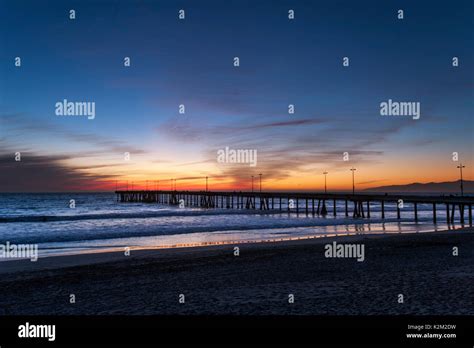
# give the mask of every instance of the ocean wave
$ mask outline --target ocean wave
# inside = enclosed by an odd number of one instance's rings
[[[120,213],[90,214],[76,215],[24,215],[16,216],[0,217],[0,223],[18,223],[23,222],[27,223],[34,222],[50,222],[67,221],[90,220],[116,219],[135,218],[148,218],[171,217],[202,216],[225,215],[247,215],[251,214],[256,215],[263,215],[276,214],[277,212],[254,210],[237,211],[227,210],[210,210],[206,211],[202,210],[190,211],[177,211],[148,212]]]
[[[18,243],[46,243],[101,240],[123,238],[128,238],[160,236],[202,233],[219,233],[223,234],[256,230],[278,230],[300,228],[304,227],[317,229],[323,227],[341,225],[354,226],[355,229],[365,229],[368,224],[391,223],[414,223],[409,219],[371,219],[333,218],[319,218],[295,219],[289,220],[276,220],[250,224],[246,222],[225,223],[201,226],[190,226],[186,225],[180,226],[175,225],[138,227],[132,223],[129,225],[117,224],[117,226],[104,228],[94,228],[86,232],[83,230],[80,231],[68,230],[68,233],[54,234],[47,233],[32,236],[32,235],[27,236],[17,235],[10,239]],[[420,219],[418,223],[429,222],[429,219]]]
[[[171,217],[213,216],[226,215],[277,215],[279,216],[287,214],[296,215],[295,211],[288,212],[286,209],[281,210],[262,210],[256,209],[252,210],[248,209],[244,210],[228,209],[216,209],[206,210],[197,208],[192,210],[186,209],[176,209],[174,210],[166,209],[155,211],[113,212],[107,212],[95,214],[93,213],[88,213],[72,215],[42,215],[36,214],[22,215],[0,216],[0,223],[23,223],[46,222],[72,221],[93,220],[123,219],[130,218],[148,218]],[[421,207],[417,210],[420,216],[426,212],[431,212],[431,205],[428,210]],[[394,213],[397,209],[390,207],[385,207],[386,214]],[[371,207],[372,213],[380,213],[379,207]],[[299,213],[300,216],[306,216],[306,214],[303,208]],[[410,210],[402,213],[414,214]],[[344,215],[340,210],[338,215]],[[331,212],[327,217],[333,216]],[[439,209],[438,214],[443,213]],[[310,210],[308,216],[312,215]]]

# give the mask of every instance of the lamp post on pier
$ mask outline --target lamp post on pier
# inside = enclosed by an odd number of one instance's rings
[[[463,196],[463,180],[462,169],[466,167],[460,163],[461,164],[456,167],[460,169],[460,184],[461,192],[461,196]]]
[[[355,193],[355,184],[354,177],[354,173],[356,170],[353,166],[350,170],[352,171],[352,180],[353,196]]]
[[[324,172],[323,173],[325,177],[325,193],[327,193],[327,176],[328,172],[326,171]]]

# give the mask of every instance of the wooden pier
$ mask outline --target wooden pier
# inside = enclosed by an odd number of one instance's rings
[[[472,207],[474,203],[474,197],[448,196],[385,195],[381,194],[318,193],[280,192],[250,192],[234,191],[230,192],[155,190],[145,190],[127,191],[121,190],[116,192],[118,202],[158,203],[188,207],[232,209],[262,210],[276,212],[283,212],[321,216],[343,214],[347,217],[360,218],[371,218],[371,208],[377,204],[380,206],[380,217],[385,220],[386,212],[386,203],[392,203],[396,205],[396,212],[398,220],[402,218],[402,212],[407,204],[413,207],[411,212],[414,221],[418,221],[418,204],[432,204],[432,218],[434,223],[438,222],[437,209],[440,205],[445,207],[446,214],[445,221],[449,224],[454,223],[456,214],[463,225],[467,221],[472,227]],[[336,202],[344,202],[344,209],[338,211]],[[304,205],[300,206],[301,201]]]

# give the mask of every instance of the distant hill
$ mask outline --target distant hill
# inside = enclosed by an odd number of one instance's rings
[[[393,192],[416,193],[460,193],[460,180],[456,181],[450,182],[441,182],[437,183],[433,182],[429,183],[415,183],[403,185],[398,185],[384,186],[376,187],[364,190],[366,192],[390,193]],[[474,193],[474,181],[463,180],[463,184],[464,188],[464,193]]]

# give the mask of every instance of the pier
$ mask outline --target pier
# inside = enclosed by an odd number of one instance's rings
[[[282,212],[320,216],[343,214],[347,217],[360,218],[371,218],[371,209],[377,205],[380,207],[381,218],[385,220],[386,210],[386,203],[392,203],[396,205],[397,219],[401,219],[403,211],[404,218],[411,217],[414,221],[418,221],[418,205],[423,204],[428,204],[432,206],[432,219],[434,224],[442,218],[449,224],[454,223],[456,215],[462,225],[467,221],[472,227],[472,207],[474,203],[474,197],[464,196],[427,196],[384,194],[315,193],[287,192],[247,192],[237,191],[227,192],[160,190],[117,190],[116,194],[118,202],[155,203],[173,205],[184,207],[196,207],[206,209],[218,208],[223,209],[240,209],[270,211],[275,213]],[[445,210],[445,217],[438,216],[437,211],[440,206]],[[337,208],[337,202],[343,202],[344,209]],[[413,207],[409,212],[405,211],[406,205]]]

